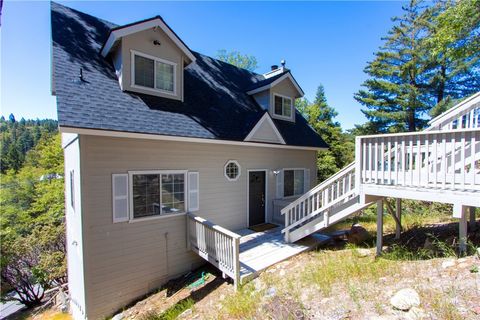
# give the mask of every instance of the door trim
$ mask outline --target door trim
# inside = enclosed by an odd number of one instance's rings
[[[250,227],[249,222],[249,176],[250,172],[254,172],[263,171],[265,172],[265,200],[264,217],[265,223],[268,223],[267,219],[268,205],[268,176],[269,169],[247,169],[247,176],[246,180],[247,180],[246,186],[247,184],[246,203],[247,227],[248,229]]]

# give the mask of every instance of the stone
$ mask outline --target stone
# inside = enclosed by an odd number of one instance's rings
[[[284,276],[285,274],[285,270],[282,269],[279,273],[279,276]]]
[[[268,297],[272,297],[276,295],[276,289],[275,287],[271,287],[267,289],[265,293],[265,296]]]
[[[423,309],[416,307],[412,307],[407,313],[405,316],[406,319],[411,320],[415,320],[426,319],[427,317],[427,315]]]
[[[455,261],[453,260],[447,260],[443,262],[442,263],[442,269],[445,269],[455,266]]]
[[[476,252],[477,250],[477,255],[480,259],[480,247],[478,248],[477,249]]]
[[[112,320],[122,320],[124,317],[123,313],[118,313],[120,314],[117,314],[110,319]]]
[[[372,251],[368,249],[360,248],[358,249],[356,249],[356,253],[357,253],[359,257],[366,257],[371,255],[372,253]]]
[[[405,288],[400,290],[390,299],[390,301],[391,305],[396,309],[404,311],[408,311],[409,310],[413,307],[418,307],[420,304],[420,298],[418,294],[414,289],[409,288]]]
[[[368,240],[370,238],[370,234],[368,232],[365,228],[358,224],[354,224],[348,232],[347,234],[347,238],[348,242],[355,244],[361,244]]]

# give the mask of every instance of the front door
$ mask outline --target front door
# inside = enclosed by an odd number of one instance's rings
[[[266,176],[265,171],[249,171],[249,195],[248,193],[249,200],[249,226],[252,226],[260,224],[265,223],[265,196]]]

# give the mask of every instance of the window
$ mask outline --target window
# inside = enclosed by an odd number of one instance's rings
[[[230,181],[236,181],[239,177],[241,172],[240,170],[240,166],[238,162],[234,160],[231,160],[227,162],[224,168],[225,177]]]
[[[165,60],[132,51],[133,68],[132,72],[133,86],[143,87],[162,92],[173,94],[175,94],[175,82],[176,74],[175,70],[176,64]]]
[[[70,188],[70,202],[71,206],[75,211],[75,195],[74,178],[74,170],[72,170],[69,172]]]
[[[284,170],[284,190],[283,195],[284,197],[295,196],[300,195],[304,193],[304,186],[305,172],[302,168],[297,170]]]
[[[292,118],[292,99],[288,97],[277,95],[275,93],[274,98],[274,114],[278,116],[288,118]]]
[[[158,172],[138,172],[130,173],[131,177],[130,176],[132,195],[131,206],[133,219],[154,216],[182,213],[186,212],[185,199],[185,172],[160,171]]]

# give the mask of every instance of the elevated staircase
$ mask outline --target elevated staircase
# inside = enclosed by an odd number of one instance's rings
[[[325,181],[316,186],[281,210],[285,218],[285,227],[282,231],[287,242],[295,242],[313,233],[328,227],[370,206],[378,198],[389,197],[451,203],[461,213],[464,207],[480,207],[480,128],[463,128],[458,130],[438,131],[427,131],[410,133],[390,134],[357,137],[355,161]]]

